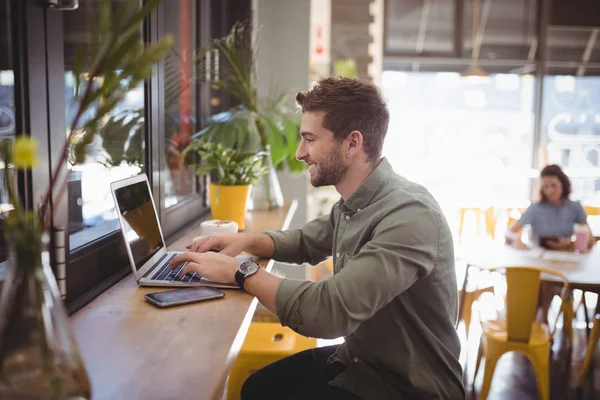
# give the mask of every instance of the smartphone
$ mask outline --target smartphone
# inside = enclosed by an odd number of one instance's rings
[[[157,307],[163,308],[203,301],[222,298],[226,294],[222,291],[211,287],[195,287],[193,288],[186,288],[160,292],[150,293],[145,295],[145,300]]]
[[[549,241],[555,241],[559,239],[559,237],[539,237],[539,246],[548,249],[553,249],[548,244]]]

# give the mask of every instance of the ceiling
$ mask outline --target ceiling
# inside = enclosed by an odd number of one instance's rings
[[[472,31],[473,27],[473,0],[386,0],[385,31],[385,48],[386,64],[394,64],[396,69],[438,70],[441,65],[448,64],[445,70],[460,69],[469,64],[473,49]],[[513,71],[530,72],[535,69],[539,55],[537,32],[539,0],[480,0],[478,39],[479,62],[492,72],[509,72]],[[548,70],[583,75],[600,70],[600,13],[596,26],[589,26],[589,17],[586,21],[587,26],[549,26],[547,35],[548,57]]]

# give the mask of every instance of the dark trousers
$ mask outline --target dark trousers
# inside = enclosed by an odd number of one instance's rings
[[[247,379],[242,388],[241,395],[241,400],[319,400],[323,399],[338,400],[360,400],[360,398],[346,390],[326,384],[346,369],[346,365],[338,362],[328,365],[327,360],[335,351],[338,346],[328,346],[304,351],[282,359],[263,368],[253,374]]]

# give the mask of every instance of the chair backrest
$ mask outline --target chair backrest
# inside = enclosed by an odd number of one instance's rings
[[[585,205],[583,206],[585,211],[588,216],[596,216],[600,215],[600,206],[595,206]]]
[[[486,231],[487,235],[491,237],[493,239],[495,238],[495,234],[497,223],[497,218],[496,211],[495,207],[491,206],[485,210],[485,221]]]
[[[536,316],[541,278],[541,274],[548,274],[556,276],[563,283],[563,287],[561,295],[561,301],[565,303],[568,285],[568,281],[566,277],[560,273],[542,268],[519,266],[495,268],[488,270],[491,272],[501,272],[505,277],[506,286],[505,301],[506,323],[508,338],[509,341],[528,342],[531,334],[532,324],[535,320]],[[553,336],[556,325],[554,323],[554,329],[550,332]]]

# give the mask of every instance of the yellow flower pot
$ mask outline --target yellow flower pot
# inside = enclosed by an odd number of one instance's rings
[[[212,216],[214,219],[235,221],[238,224],[239,230],[245,229],[246,209],[246,204],[250,185],[231,186],[227,186],[211,183],[209,188]]]

